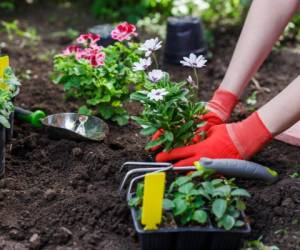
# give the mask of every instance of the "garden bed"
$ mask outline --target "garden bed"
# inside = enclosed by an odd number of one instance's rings
[[[150,156],[144,152],[145,138],[140,136],[138,127],[133,124],[120,128],[114,125],[110,126],[111,133],[103,143],[77,142],[65,140],[51,141],[42,130],[33,129],[27,125],[16,123],[11,150],[7,151],[6,175],[0,182],[0,249],[85,249],[128,250],[138,249],[137,240],[130,217],[130,213],[125,201],[120,198],[117,190],[121,177],[117,172],[122,163],[129,160],[150,160]],[[284,249],[300,249],[300,178],[292,178],[293,174],[300,171],[300,156],[298,148],[274,141],[255,157],[254,161],[270,166],[280,173],[280,181],[271,186],[255,181],[240,181],[240,186],[248,189],[254,197],[248,201],[248,214],[252,223],[253,232],[250,239],[255,239],[262,235],[265,243],[276,245]],[[43,109],[48,113],[76,110],[76,102],[65,102],[61,88],[51,83],[48,76],[52,69],[51,60],[43,60],[37,56],[52,49],[60,50],[65,46],[61,41],[46,39],[48,31],[60,30],[71,25],[83,31],[94,21],[88,19],[76,27],[76,18],[61,19],[51,26],[41,10],[33,9],[34,13],[24,13],[24,18],[29,24],[37,27],[43,39],[38,46],[24,49],[18,48],[17,43],[11,43],[1,34],[1,42],[6,41],[7,47],[3,50],[10,55],[12,64],[18,76],[23,75],[21,92],[16,100],[16,104],[26,108]],[[271,89],[272,93],[265,92],[258,95],[257,107],[267,101],[300,73],[300,54],[288,49],[273,53],[256,77],[263,86]],[[223,76],[239,33],[233,32],[223,32],[218,35],[213,59],[204,70],[204,84],[201,94],[203,99],[207,100]],[[169,72],[178,80],[186,78],[187,72],[175,66],[165,65]],[[236,110],[235,119],[244,117],[247,113],[244,104],[240,104]],[[253,90],[252,86],[247,90],[248,94]],[[32,16],[28,20],[25,16]]]

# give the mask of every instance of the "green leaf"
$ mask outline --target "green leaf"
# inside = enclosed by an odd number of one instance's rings
[[[214,189],[213,194],[214,197],[218,196],[222,197],[226,197],[230,195],[231,189],[232,188],[228,185],[225,185],[218,187]]]
[[[202,210],[196,210],[193,215],[193,220],[201,224],[205,224],[207,222],[208,216],[206,211]]]
[[[236,206],[238,210],[243,211],[246,209],[246,205],[245,202],[241,201],[243,200],[238,199],[236,202]]]
[[[164,199],[163,202],[163,206],[164,210],[170,210],[174,208],[175,206],[172,200],[168,199]]]
[[[192,183],[187,183],[181,186],[180,187],[178,190],[179,192],[185,194],[189,194],[194,187],[194,184]]]
[[[157,130],[157,128],[155,127],[147,127],[143,129],[140,131],[141,136],[142,135],[147,136],[153,135]]]
[[[0,124],[1,124],[6,128],[10,128],[10,124],[8,120],[8,118],[7,120],[4,116],[0,115]]]
[[[166,141],[166,138],[164,137],[160,137],[156,140],[151,141],[146,145],[145,149],[148,150],[154,147],[158,146],[162,144]]]
[[[191,177],[189,176],[180,176],[182,177],[178,177],[175,182],[176,184],[176,185],[180,186],[190,181],[191,179]]]
[[[223,199],[217,199],[213,202],[212,207],[212,211],[214,215],[218,218],[224,217],[223,216],[226,210],[227,206],[227,201]]]
[[[116,123],[120,126],[123,126],[127,124],[128,124],[129,119],[129,115],[121,114],[122,115],[117,115],[113,116],[112,121],[118,122]]]
[[[233,196],[239,196],[248,197],[250,198],[251,196],[249,192],[244,189],[239,188],[234,190],[231,192],[232,197]]]
[[[86,107],[88,106],[83,105],[85,106],[81,106],[78,111],[79,114],[86,115],[92,115],[92,110],[88,108]]]
[[[186,201],[180,198],[178,198],[173,201],[175,206],[174,211],[174,215],[177,216],[183,214],[186,210],[188,208],[187,203]]]
[[[237,220],[234,225],[234,227],[241,227],[245,225],[245,222],[241,221],[242,220]]]
[[[235,223],[235,219],[231,216],[229,215],[225,215],[220,221],[220,222],[226,230],[230,230],[234,227]]]
[[[99,107],[99,112],[104,119],[109,119],[113,116],[114,112],[114,108],[108,105],[102,105],[100,106]]]
[[[138,197],[143,197],[144,188],[144,184],[143,183],[139,183],[137,184],[136,195]]]
[[[165,131],[164,134],[167,141],[173,142],[174,141],[174,137],[173,133],[169,131]]]

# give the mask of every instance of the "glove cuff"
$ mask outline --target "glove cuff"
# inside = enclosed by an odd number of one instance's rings
[[[226,90],[220,88],[215,91],[215,92],[212,98],[208,103],[207,106],[208,110],[214,113],[224,122],[229,118],[232,111],[238,102],[238,97],[232,93]]]
[[[264,146],[267,142],[271,140],[273,136],[270,132],[266,127],[260,118],[257,112],[255,112],[246,119],[241,122],[229,124],[228,123],[226,127],[229,135],[240,154],[244,159],[249,159]]]

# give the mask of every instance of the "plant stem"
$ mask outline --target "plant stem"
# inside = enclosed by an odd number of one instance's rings
[[[159,66],[158,65],[158,61],[155,54],[156,53],[152,53],[152,57],[155,63],[157,70]]]
[[[198,91],[199,88],[199,84],[200,86],[199,81],[199,80],[196,68],[193,68],[196,80],[196,85],[195,85]]]

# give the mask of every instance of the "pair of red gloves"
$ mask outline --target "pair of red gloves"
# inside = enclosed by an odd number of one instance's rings
[[[272,137],[272,136],[261,120],[257,112],[253,113],[246,119],[240,122],[227,124],[225,123],[238,101],[238,98],[232,93],[226,90],[218,89],[211,100],[207,105],[208,113],[201,118],[206,121],[206,125],[198,129],[193,140],[195,144],[174,149],[169,152],[161,152],[156,157],[156,162],[175,162],[174,166],[191,166],[194,162],[199,160],[203,157],[214,158],[248,159],[263,147]],[[200,131],[205,131],[207,132],[205,140],[200,142]],[[163,132],[161,129],[154,134],[152,140],[157,139]]]

